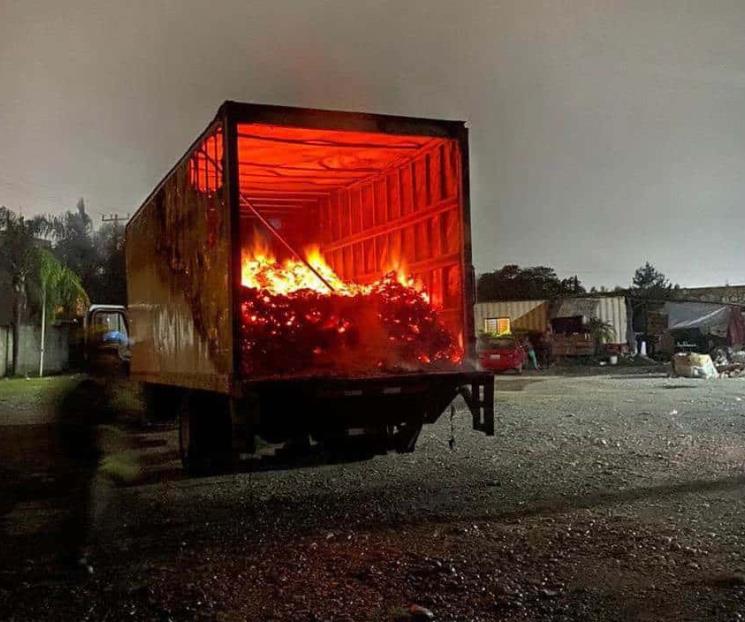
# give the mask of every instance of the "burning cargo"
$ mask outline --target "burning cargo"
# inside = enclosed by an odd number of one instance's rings
[[[468,212],[467,133],[463,123],[229,103],[222,106],[216,119],[148,199],[128,225],[126,248],[130,317],[134,341],[131,368],[133,376],[148,384],[152,404],[181,403],[182,452],[187,462],[236,445],[235,433],[250,440],[255,433],[278,439],[309,435],[323,442],[357,426],[411,449],[422,423],[435,420],[458,393],[465,395],[474,415],[474,427],[492,431],[491,379],[470,366],[475,341],[472,321],[473,289]],[[229,418],[200,414],[192,405],[207,400],[224,405]],[[209,442],[199,438],[209,428]]]

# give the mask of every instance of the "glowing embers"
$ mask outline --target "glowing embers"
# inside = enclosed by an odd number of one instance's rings
[[[307,260],[333,288],[333,293],[300,259],[277,262],[267,248],[258,248],[243,258],[241,315],[242,323],[241,354],[243,372],[245,376],[324,373],[365,374],[451,368],[462,360],[463,353],[456,339],[444,324],[425,293],[417,290],[411,283],[403,283],[394,271],[369,286],[343,282],[325,262],[316,249],[308,253]]]

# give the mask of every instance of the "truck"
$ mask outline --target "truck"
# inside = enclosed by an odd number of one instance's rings
[[[269,443],[302,446],[317,444],[354,459],[392,451],[413,452],[423,425],[434,423],[459,395],[465,399],[475,430],[494,435],[493,375],[477,369],[473,315],[475,280],[471,254],[468,151],[468,130],[463,122],[244,103],[228,101],[126,224],[125,241],[131,379],[141,382],[151,417],[177,420],[182,464],[191,473],[228,469],[256,451],[258,437]]]

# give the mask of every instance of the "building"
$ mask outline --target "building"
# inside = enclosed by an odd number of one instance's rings
[[[738,304],[745,305],[745,285],[729,285],[725,286],[688,288],[680,288],[673,291],[673,298],[679,300],[727,304]]]
[[[608,323],[612,327],[614,338],[606,344],[617,350],[624,351],[630,347],[633,342],[633,334],[630,327],[630,312],[627,297],[623,295],[614,294],[601,296],[570,297],[555,299],[482,302],[476,304],[474,308],[475,327],[477,332],[490,332],[494,333],[519,332],[539,335],[548,332],[550,327],[554,334],[581,333],[589,319],[596,318]]]

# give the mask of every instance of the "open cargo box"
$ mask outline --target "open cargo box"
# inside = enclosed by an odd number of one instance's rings
[[[470,366],[474,358],[473,291],[468,195],[467,131],[463,123],[365,114],[333,112],[225,102],[214,121],[144,203],[127,225],[126,250],[130,320],[133,340],[131,375],[152,385],[208,391],[238,398],[262,393],[281,403],[291,389],[299,396],[364,396],[365,403],[373,403],[372,395],[389,390],[415,394],[421,412],[422,395],[432,394],[426,419],[435,420],[458,391],[465,396],[474,415],[474,426],[492,433],[491,378]],[[392,374],[372,367],[356,373],[305,374],[265,376],[241,372],[241,271],[247,250],[256,248],[258,231],[280,260],[315,244],[328,265],[344,283],[370,284],[392,269],[410,273],[430,298],[463,354],[460,362],[445,369],[424,365]],[[386,386],[386,377],[394,376],[396,387]]]
[[[358,330],[352,342],[325,348],[303,364],[297,351],[288,358],[279,357],[268,370],[244,359],[244,375],[308,373],[368,375],[395,370],[422,371],[458,367],[465,344],[465,302],[466,274],[464,270],[463,217],[460,146],[455,138],[300,128],[258,123],[240,123],[237,127],[240,221],[244,285],[250,278],[246,273],[255,249],[280,261],[291,261],[296,273],[299,269],[327,297],[327,280],[297,259],[315,247],[321,263],[338,286],[374,283],[393,271],[409,287],[426,293],[432,305],[424,305],[419,311],[433,310],[444,329],[433,336],[449,345],[444,352],[424,343],[420,360],[412,356],[401,362],[391,355],[395,347],[365,307],[373,297],[349,301],[347,296],[341,298],[352,330]],[[313,347],[289,335],[286,344],[279,338],[285,326],[267,325],[265,335],[266,349],[305,350]],[[303,299],[284,314],[297,324],[308,301]],[[252,331],[252,323],[243,322],[244,339]],[[344,311],[323,309],[330,315],[343,316]],[[317,336],[323,345],[327,331]],[[281,304],[287,305],[289,299],[281,297]],[[405,338],[423,338],[420,333]]]

